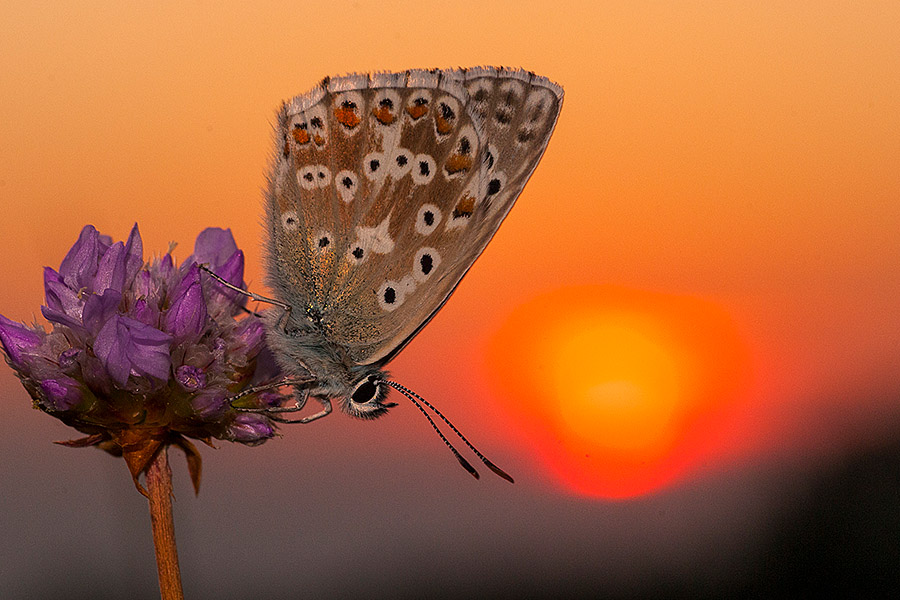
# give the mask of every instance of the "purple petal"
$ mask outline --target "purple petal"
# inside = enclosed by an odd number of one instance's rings
[[[126,348],[127,355],[132,364],[132,368],[139,374],[153,377],[166,381],[169,377],[171,368],[170,347],[172,340],[171,336],[153,327],[127,317],[121,317],[120,321],[128,330],[130,342]]]
[[[146,298],[150,296],[153,290],[153,280],[150,272],[146,270],[142,270],[136,275],[132,289],[135,298]]]
[[[84,326],[91,334],[96,335],[112,316],[116,314],[122,299],[122,294],[113,289],[107,289],[101,295],[93,294],[89,296],[85,302],[82,317],[82,321]]]
[[[284,402],[285,398],[283,394],[273,390],[265,390],[256,394],[258,404],[268,407],[274,407],[279,406]]]
[[[130,316],[136,320],[152,327],[157,327],[159,313],[157,309],[149,303],[143,298],[139,298],[134,304],[130,312]]]
[[[242,250],[237,250],[221,266],[210,269],[217,275],[234,286],[244,288],[243,276],[244,264],[244,256]],[[228,288],[220,282],[212,278],[208,278],[214,290],[238,306],[242,306],[246,303],[248,299],[246,295]]]
[[[200,233],[195,242],[194,252],[191,258],[187,259],[185,262],[192,260],[200,264],[205,264],[214,270],[225,263],[238,249],[230,229],[212,228],[207,228]]]
[[[88,286],[97,270],[99,256],[102,251],[98,232],[92,225],[86,225],[82,230],[77,241],[69,251],[60,266],[59,273],[67,285],[75,290],[79,290]]]
[[[121,386],[125,386],[131,371],[131,363],[126,353],[126,348],[130,341],[127,327],[119,323],[121,319],[120,315],[115,315],[105,323],[95,338],[93,347],[95,353],[113,380]]]
[[[40,346],[43,340],[43,336],[21,324],[10,320],[0,314],[0,343],[13,364],[21,364],[22,359],[24,354]]]
[[[120,386],[124,386],[132,370],[139,375],[146,375],[165,380],[169,377],[171,363],[169,348],[172,338],[167,334],[136,320],[118,315],[115,315],[106,322],[94,341],[94,351],[110,375]]]
[[[205,372],[200,368],[189,365],[182,365],[175,370],[175,377],[179,384],[185,389],[189,391],[195,391],[206,386],[207,380]]]
[[[142,241],[137,224],[136,222],[131,231],[125,246],[125,263],[126,267],[125,280],[125,285],[128,286],[144,264]]]
[[[191,399],[191,405],[197,416],[203,419],[215,419],[221,417],[225,413],[228,406],[224,392],[213,390],[208,390],[200,393]]]
[[[228,258],[224,264],[214,270],[218,276],[235,286],[239,287],[243,287],[244,256],[242,250],[237,250]],[[238,293],[231,290],[227,290],[231,293]]]
[[[40,308],[44,318],[53,323],[65,326],[70,328],[78,334],[82,336],[86,335],[86,331],[82,325],[81,319],[72,317],[63,312],[52,309],[42,305]]]
[[[176,288],[171,305],[165,316],[165,329],[178,338],[197,336],[204,330],[207,318],[207,311],[200,281],[199,269],[195,263],[188,271]]]
[[[91,290],[99,294],[108,289],[112,289],[122,293],[125,281],[125,248],[123,242],[117,242],[108,248],[103,255],[100,260],[98,268],[92,282]]]
[[[45,285],[51,281],[62,283],[63,281],[61,275],[56,271],[50,267],[44,267],[44,281]]]
[[[160,278],[164,279],[168,279],[171,275],[174,270],[174,263],[171,254],[167,253],[160,261],[158,266]]]
[[[61,369],[65,371],[69,371],[78,365],[77,359],[83,351],[78,348],[70,348],[59,354],[58,363]]]
[[[250,381],[251,385],[256,385],[269,382],[274,381],[284,376],[281,369],[276,360],[274,355],[268,346],[263,344],[260,348],[256,358],[256,368]]]
[[[264,416],[251,413],[241,413],[235,419],[229,430],[230,435],[234,441],[251,444],[261,442],[274,436],[274,429],[268,419]]]
[[[57,313],[62,313],[78,320],[82,319],[82,313],[84,304],[84,300],[80,298],[78,292],[69,287],[61,281],[45,281],[45,297],[48,308]]]
[[[65,411],[70,410],[79,404],[83,398],[83,393],[80,385],[76,380],[62,376],[54,379],[43,380],[40,384],[41,389],[44,398],[48,404],[47,408],[57,411]]]
[[[257,355],[265,337],[265,327],[262,321],[254,317],[247,317],[234,329],[234,334],[237,340],[245,347],[241,350],[251,358]]]

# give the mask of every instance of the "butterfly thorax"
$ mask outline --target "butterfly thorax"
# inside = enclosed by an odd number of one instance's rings
[[[364,418],[374,418],[384,413],[389,406],[380,402],[388,390],[375,382],[388,379],[388,373],[374,366],[355,364],[340,345],[330,342],[319,322],[306,316],[297,318],[292,315],[285,321],[280,310],[271,310],[265,316],[267,344],[273,352],[277,363],[286,379],[311,379],[310,383],[295,387],[302,392],[320,400],[337,400],[343,411],[353,416]]]

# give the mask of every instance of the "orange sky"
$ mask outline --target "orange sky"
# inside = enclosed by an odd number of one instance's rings
[[[42,301],[40,266],[57,265],[85,222],[120,239],[137,220],[147,249],[163,250],[171,239],[179,241],[185,257],[197,232],[207,226],[228,226],[248,254],[248,281],[260,288],[259,220],[272,117],[279,101],[304,91],[324,75],[358,71],[483,64],[521,65],[558,81],[567,90],[564,109],[547,154],[507,222],[447,307],[394,364],[395,375],[480,431],[505,428],[487,420],[509,408],[499,378],[516,378],[517,355],[501,368],[485,354],[508,315],[540,294],[572,286],[605,286],[706,302],[727,316],[747,351],[753,376],[733,400],[727,428],[735,441],[709,460],[748,453],[787,456],[851,437],[840,430],[865,431],[898,410],[866,397],[872,390],[897,389],[900,355],[897,299],[900,295],[900,76],[900,9],[896,3],[793,2],[777,8],[724,3],[622,3],[486,3],[464,7],[442,3],[337,3],[330,1],[244,6],[240,3],[62,3],[52,9],[28,2],[0,6],[0,245],[0,313],[28,320]],[[28,403],[9,372],[2,372],[5,403]],[[466,397],[475,396],[482,411],[472,411]],[[517,457],[521,449],[507,446],[500,453]],[[470,370],[461,378],[454,360]]]

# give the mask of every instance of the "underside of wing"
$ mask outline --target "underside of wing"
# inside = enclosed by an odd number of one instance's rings
[[[383,364],[399,351],[443,304],[499,227],[545,150],[561,106],[562,90],[548,80],[520,70],[480,68],[443,71],[412,71],[325,79],[316,89],[285,104],[278,118],[279,152],[274,161],[267,203],[269,282],[278,297],[300,309],[358,364]]]

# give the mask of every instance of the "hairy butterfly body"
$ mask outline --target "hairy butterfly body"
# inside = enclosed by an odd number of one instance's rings
[[[421,70],[327,78],[312,90],[282,105],[276,128],[277,149],[272,164],[266,200],[267,281],[283,311],[267,311],[267,341],[289,383],[295,384],[298,411],[310,396],[322,403],[324,410],[301,421],[306,422],[330,412],[333,399],[351,416],[376,418],[394,404],[383,401],[390,385],[414,401],[422,398],[389,380],[383,369],[444,304],[500,226],[542,156],[561,110],[563,90],[547,79],[522,70],[482,67],[450,70]]]

